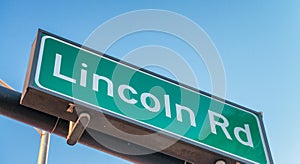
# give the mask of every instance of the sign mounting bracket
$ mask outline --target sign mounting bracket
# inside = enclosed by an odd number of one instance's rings
[[[86,113],[81,113],[78,118],[76,122],[70,121],[69,124],[69,129],[67,139],[67,144],[71,145],[75,145],[78,141],[87,127],[90,121],[90,115]]]

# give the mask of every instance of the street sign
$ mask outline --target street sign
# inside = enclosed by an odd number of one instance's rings
[[[36,101],[54,103],[58,100],[69,102],[77,102],[95,111],[103,112],[116,118],[131,122],[144,128],[148,128],[157,131],[162,131],[167,135],[179,137],[186,142],[217,153],[250,163],[272,163],[271,157],[260,114],[246,108],[210,95],[187,86],[183,85],[161,76],[108,56],[81,46],[77,44],[44,31],[40,30],[36,41],[33,46],[32,57],[28,71],[29,75],[25,86],[21,103],[27,106],[50,113],[69,120],[74,120],[73,116],[70,117],[57,109],[50,109],[41,104]],[[37,92],[47,93],[53,97],[46,98],[42,96],[36,96],[34,101],[30,95],[37,95]]]

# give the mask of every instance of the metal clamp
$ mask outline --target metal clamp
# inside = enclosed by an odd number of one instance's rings
[[[71,145],[75,145],[78,141],[82,135],[84,131],[88,125],[90,121],[90,115],[86,113],[81,113],[79,116],[79,117],[76,122],[70,121],[69,125],[69,129],[67,139],[67,144]]]

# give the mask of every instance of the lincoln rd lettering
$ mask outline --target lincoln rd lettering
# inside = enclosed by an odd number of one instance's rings
[[[75,100],[90,107],[94,110],[102,111],[124,120],[128,120],[139,125],[180,137],[193,144],[210,147],[218,151],[230,154],[249,161],[261,163],[267,163],[266,153],[258,115],[249,111],[210,96],[194,89],[180,85],[159,75],[149,72],[113,58],[81,47],[48,35],[43,35],[40,40],[40,46],[37,52],[37,62],[33,85],[37,88],[44,90],[54,95],[58,94],[60,98],[65,98],[69,100]]]
[[[138,100],[133,98],[129,98],[124,95],[126,90],[132,94],[136,95],[139,94],[133,87],[125,84],[117,86],[118,96],[125,102],[133,105],[140,101],[145,109],[151,112],[159,112],[161,109],[161,105],[159,99],[154,95],[150,93],[141,93]],[[86,69],[89,66],[85,63],[81,63],[82,67],[80,71],[80,79],[75,79],[62,74],[60,70],[61,70],[62,64],[61,66],[62,55],[56,53],[53,74],[53,76],[74,84],[77,84],[79,80],[79,85],[86,88],[87,76],[88,73]],[[229,125],[229,121],[222,115],[218,113],[208,110],[209,118],[210,125],[212,133],[217,135],[216,127],[218,126],[221,128],[227,139],[232,140],[232,138],[229,133],[227,129]],[[196,127],[195,115],[193,111],[188,107],[177,104],[175,104],[176,112],[176,119],[181,122],[185,121],[189,121],[191,126]],[[240,127],[234,127],[234,135],[241,144],[253,147],[253,144],[250,131],[249,125],[245,123],[244,128]],[[95,92],[99,92],[99,81],[103,81],[106,85],[107,89],[107,96],[114,97],[114,84],[109,78],[93,73],[92,88]],[[171,118],[170,101],[170,95],[164,95],[165,112],[165,116]],[[183,111],[187,112],[189,116],[189,120],[183,120],[182,115]],[[151,99],[155,104],[151,106],[147,103],[146,99]],[[240,132],[246,134],[246,140],[241,139]]]

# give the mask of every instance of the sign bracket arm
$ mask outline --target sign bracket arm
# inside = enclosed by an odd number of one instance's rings
[[[75,145],[78,141],[87,127],[90,121],[90,115],[86,113],[81,113],[78,118],[76,122],[70,121],[69,122],[69,129],[67,137],[67,144],[71,145]]]

